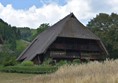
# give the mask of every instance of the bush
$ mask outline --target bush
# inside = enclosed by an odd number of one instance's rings
[[[31,61],[24,61],[19,65],[24,66],[34,66],[34,63]]]
[[[15,58],[8,58],[10,57],[6,58],[3,62],[3,66],[13,66],[17,64],[17,60],[16,62]]]
[[[43,67],[39,66],[6,66],[8,67],[4,67],[1,71],[5,72],[16,73],[23,73],[36,74],[45,74],[55,72],[57,69],[57,67],[49,67],[41,66]]]
[[[66,60],[62,60],[60,61],[55,65],[60,66],[67,64],[67,61]]]
[[[46,59],[43,63],[42,65],[50,65],[50,64],[52,61],[52,59],[50,58],[48,59]]]
[[[73,62],[73,64],[80,64],[81,63],[80,59],[74,59]]]

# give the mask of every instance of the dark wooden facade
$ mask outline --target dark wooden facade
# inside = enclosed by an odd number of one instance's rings
[[[70,38],[58,37],[49,47],[45,53],[41,55],[37,55],[33,60],[33,62],[37,64],[41,64],[44,60],[45,56],[47,56],[53,59],[54,60],[58,61],[61,60],[69,60],[80,59],[81,61],[84,60],[82,61],[87,60],[104,60],[106,58],[105,54],[98,41],[99,40],[85,39]]]
[[[94,59],[96,60],[103,59],[106,57],[104,56],[105,54],[100,45],[99,45],[97,40],[84,39],[70,38],[59,37],[49,46],[51,47],[49,47],[47,52],[50,52],[47,54],[49,54],[51,58],[56,59],[61,59],[59,58],[63,59],[61,58],[66,59],[71,59],[69,58],[74,59],[90,59],[90,60]]]

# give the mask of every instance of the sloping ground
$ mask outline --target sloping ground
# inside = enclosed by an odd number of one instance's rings
[[[101,63],[97,62],[91,62],[87,64],[76,65],[66,66],[61,67],[56,73],[49,75],[39,75],[31,79],[27,79],[24,83],[118,83],[118,60],[114,60],[116,61],[106,61]]]

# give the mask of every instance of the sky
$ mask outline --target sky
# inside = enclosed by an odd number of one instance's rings
[[[63,18],[67,15],[73,12],[76,17],[77,17],[79,21],[85,25],[92,19],[97,15],[100,13],[108,13],[106,14],[117,13],[118,15],[118,0],[0,0],[0,18],[4,20],[6,22],[12,26],[23,27],[37,28],[43,23],[50,23],[48,24],[52,25]]]

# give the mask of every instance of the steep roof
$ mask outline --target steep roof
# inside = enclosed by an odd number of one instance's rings
[[[17,60],[21,60],[23,59],[28,60],[32,60],[37,54],[41,54],[45,52],[48,48],[54,41],[57,37],[65,37],[78,38],[89,39],[100,40],[97,36],[90,31],[89,30],[89,29],[84,26],[84,25],[80,23],[74,15],[73,13],[70,14],[66,16],[66,17],[59,21],[57,23],[50,27],[46,30],[38,35],[32,42],[21,54],[17,59]]]

